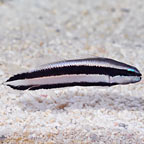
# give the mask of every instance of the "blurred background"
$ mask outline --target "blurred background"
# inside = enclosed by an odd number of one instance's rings
[[[119,0],[113,0],[109,1],[103,0],[68,0],[70,1],[62,0],[55,0],[51,1],[47,0],[40,1],[36,0],[4,0],[0,2],[0,60],[9,63],[15,64],[21,67],[28,67],[35,66],[39,64],[51,61],[55,61],[58,59],[65,59],[92,56],[98,56],[114,58],[121,61],[136,65],[144,63],[143,53],[144,31],[144,24],[143,19],[144,15],[143,6],[143,1],[127,0],[123,2]],[[135,56],[138,59],[134,62]]]
[[[127,0],[123,1],[119,0],[34,0],[0,0],[0,82],[4,81],[14,74],[23,71],[32,69],[39,65],[60,60],[98,56],[112,58],[116,60],[136,66],[144,74],[144,1],[140,0]],[[14,91],[5,86],[1,86],[0,103],[0,141],[7,141],[7,135],[10,137],[8,140],[15,140],[11,138],[17,137],[25,138],[33,142],[31,138],[37,137],[37,140],[46,140],[39,135],[43,132],[42,136],[49,138],[50,142],[69,143],[88,143],[103,142],[109,143],[114,142],[116,143],[122,141],[126,143],[144,142],[144,121],[143,117],[144,103],[144,87],[142,83],[133,85],[108,89],[99,91],[99,88],[72,88],[56,90],[51,90],[52,94],[47,91],[34,92],[30,96],[28,91],[22,95],[20,92]],[[54,95],[55,100],[59,96],[58,103],[64,104],[62,101],[67,101],[68,105],[62,105],[61,115],[58,114],[57,107],[54,102],[48,103],[49,98],[40,98],[41,93],[49,95]],[[45,119],[46,124],[42,121],[47,113],[51,113],[50,117],[56,120],[51,124],[49,119]],[[42,132],[43,126],[36,122],[43,123],[45,128]],[[68,126],[62,118],[67,119]],[[60,124],[60,129],[54,128]],[[33,119],[33,128],[30,124]],[[18,120],[17,124],[14,123],[17,118]],[[79,130],[73,130],[79,126]],[[71,121],[77,121],[71,123]],[[77,111],[75,115],[75,110]]]

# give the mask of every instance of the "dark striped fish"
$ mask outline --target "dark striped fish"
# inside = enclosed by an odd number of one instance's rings
[[[140,81],[142,76],[138,69],[134,67],[118,61],[106,58],[102,58],[98,57],[99,58],[94,58],[82,59],[72,60],[62,61],[54,63],[49,64],[44,67],[40,68],[36,70],[23,73],[15,75],[11,77],[6,81],[6,85],[10,86],[12,88],[20,90],[27,90],[25,89],[33,90],[42,89],[40,88],[47,89],[64,87],[75,86],[111,86],[120,84],[124,84],[135,83]]]

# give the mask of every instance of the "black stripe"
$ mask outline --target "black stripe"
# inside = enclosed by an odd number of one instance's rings
[[[68,74],[97,74],[108,75],[113,77],[114,76],[120,75],[121,76],[139,76],[139,74],[137,74],[137,73],[124,70],[120,69],[112,68],[108,67],[104,67],[88,66],[65,66],[63,67],[57,67],[46,69],[44,69],[36,71],[25,73],[23,73],[15,75],[9,79],[8,78],[7,82],[21,79],[27,79],[40,77],[49,76],[65,75]]]
[[[58,84],[45,85],[35,86],[31,85],[27,86],[17,86],[7,85],[14,89],[21,90],[28,90],[26,89],[32,90],[45,89],[60,88],[64,87],[79,86],[110,86],[117,85],[117,83],[108,83],[100,82],[96,83],[82,82],[78,83],[80,82],[76,82],[72,83],[68,83]]]

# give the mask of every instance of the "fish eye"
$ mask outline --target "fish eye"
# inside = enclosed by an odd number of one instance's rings
[[[128,71],[133,72],[135,72],[135,70],[130,68],[129,67]]]

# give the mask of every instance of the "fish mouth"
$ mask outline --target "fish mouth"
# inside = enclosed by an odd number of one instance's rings
[[[135,67],[135,72],[136,76],[142,77],[142,75],[138,69],[136,68]]]
[[[138,70],[136,74],[138,75],[136,76],[142,77],[142,75]]]
[[[143,80],[142,79],[142,75],[143,74],[139,73],[139,81]]]
[[[142,75],[137,69],[137,73],[136,71],[134,78],[135,76],[134,80],[134,83],[137,82],[141,81],[142,77]]]
[[[132,79],[132,83],[136,83],[140,81],[141,81],[142,77],[140,76],[134,76],[133,81]]]

